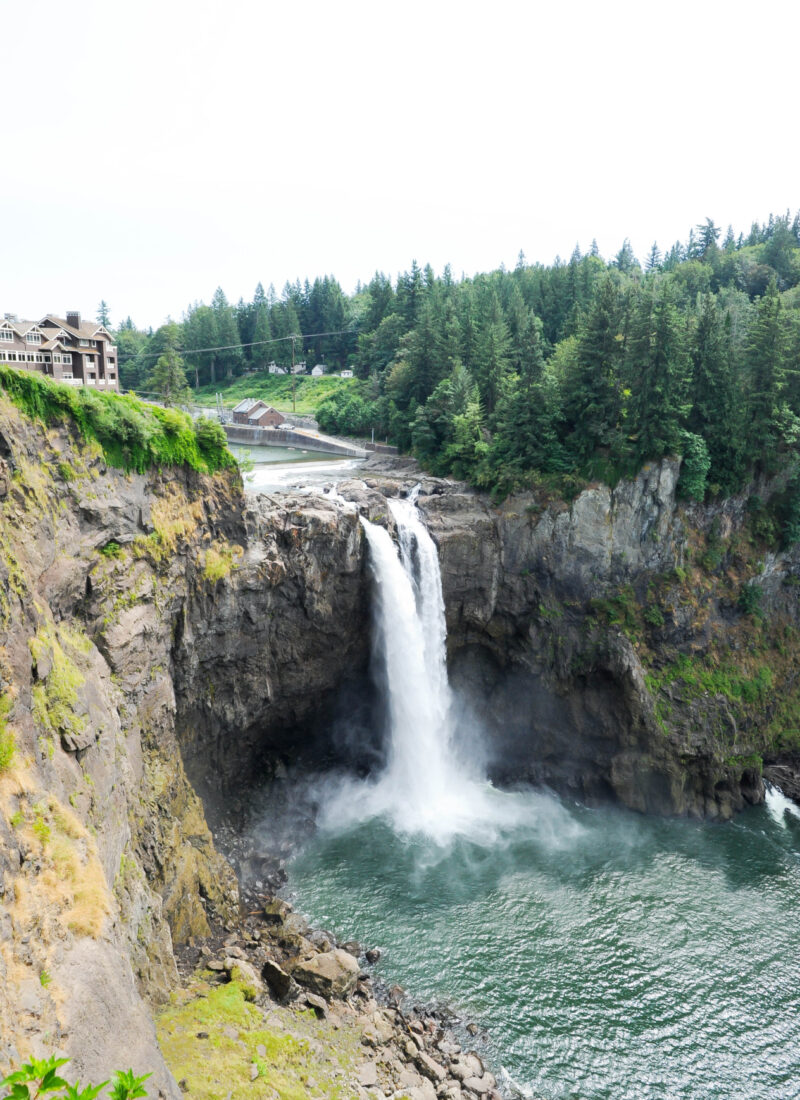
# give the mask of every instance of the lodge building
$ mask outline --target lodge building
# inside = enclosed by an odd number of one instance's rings
[[[37,322],[18,320],[13,314],[5,314],[0,323],[0,364],[35,371],[67,384],[93,386],[106,391],[119,391],[117,349],[108,330],[98,322],[82,322],[80,313],[69,311],[63,319],[49,314]]]

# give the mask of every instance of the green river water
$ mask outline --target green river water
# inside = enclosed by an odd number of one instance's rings
[[[398,832],[379,818],[320,828],[291,862],[289,883],[296,906],[318,926],[383,950],[375,972],[388,983],[400,982],[413,1002],[439,1001],[488,1032],[487,1058],[509,1094],[538,1097],[625,1100],[660,1098],[788,1100],[800,1096],[800,814],[775,791],[767,806],[751,809],[726,826],[648,818],[613,809],[589,809],[530,792],[491,796],[506,801],[501,826],[435,843],[419,834]]]

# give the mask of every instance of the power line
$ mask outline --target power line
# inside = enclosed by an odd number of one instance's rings
[[[319,337],[345,335],[358,335],[357,331],[350,329],[317,333],[293,334],[283,337],[245,343],[195,349],[171,349],[189,356],[221,351],[248,348],[276,344],[288,341],[312,339]],[[160,356],[164,354],[166,349],[159,352],[155,352],[132,355],[120,360],[127,362]]]

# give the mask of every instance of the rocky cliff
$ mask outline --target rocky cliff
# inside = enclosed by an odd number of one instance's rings
[[[126,475],[105,466],[101,453],[66,430],[48,430],[30,422],[4,400],[0,405],[0,875],[0,1065],[27,1054],[64,1050],[74,1074],[102,1079],[119,1066],[155,1071],[154,1083],[163,1095],[180,1095],[157,1050],[149,1005],[163,1003],[178,979],[172,948],[238,919],[238,892],[234,873],[214,848],[201,801],[187,778],[187,770],[203,790],[222,799],[226,787],[258,778],[254,769],[290,737],[294,752],[332,704],[344,682],[365,672],[367,657],[366,600],[356,508],[319,500],[244,500],[238,475],[205,478],[185,473]]]
[[[424,496],[421,507],[439,547],[448,617],[451,676],[467,696],[491,738],[490,769],[504,782],[537,781],[590,801],[617,800],[639,811],[721,818],[763,798],[762,768],[784,766],[784,784],[796,770],[797,742],[798,553],[771,553],[759,528],[755,493],[716,504],[683,506],[676,497],[679,463],[668,461],[644,468],[636,480],[586,489],[570,504],[525,495],[494,508],[483,496],[453,486]]]
[[[100,452],[65,428],[45,430],[0,400],[0,1066],[30,1052],[64,1050],[78,1075],[101,1078],[120,1065],[151,1071],[162,1096],[180,1095],[158,1051],[150,1013],[176,986],[175,948],[237,923],[240,903],[235,875],[215,848],[207,822],[235,802],[240,788],[269,776],[280,762],[320,762],[343,752],[329,731],[353,726],[355,710],[371,703],[368,671],[370,596],[358,511],[391,526],[385,495],[405,491],[418,476],[413,468],[382,470],[379,459],[361,481],[340,485],[341,496],[245,497],[237,475],[203,477],[181,471],[130,476],[107,467]],[[501,782],[540,781],[590,800],[613,798],[639,810],[721,817],[762,796],[761,763],[792,768],[800,713],[796,671],[800,566],[796,555],[768,553],[746,499],[684,509],[676,500],[677,465],[663,462],[615,489],[591,486],[570,503],[531,495],[497,506],[465,487],[424,478],[420,505],[439,547],[449,624],[451,670],[488,734],[490,770]]]

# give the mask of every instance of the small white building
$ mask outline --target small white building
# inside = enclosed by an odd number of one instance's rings
[[[301,361],[293,367],[292,373],[296,375],[301,374],[305,374],[306,370],[306,361]]]
[[[311,373],[312,377],[319,377],[325,374],[325,369],[323,365],[317,363],[312,369]]]
[[[353,370],[345,369],[340,372],[340,377],[345,378],[353,378],[354,374]]]
[[[275,375],[284,375],[287,373],[285,369],[279,366],[273,361],[268,365],[268,373]]]

